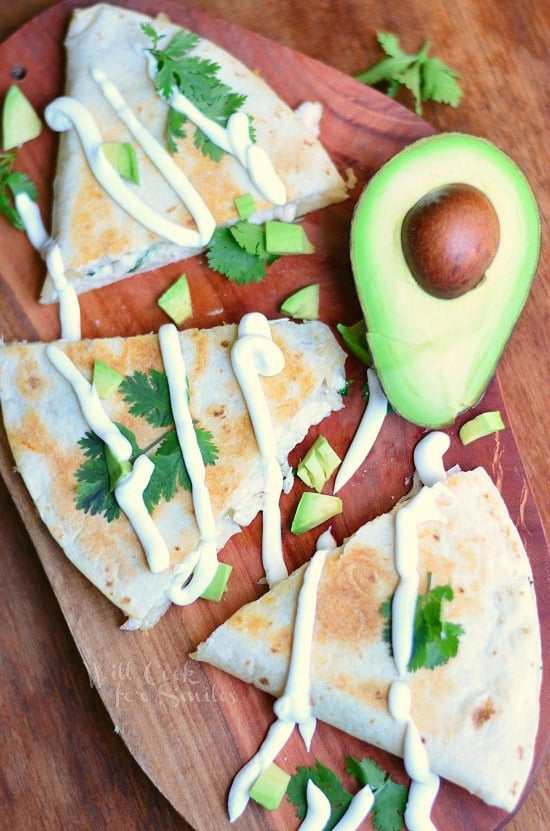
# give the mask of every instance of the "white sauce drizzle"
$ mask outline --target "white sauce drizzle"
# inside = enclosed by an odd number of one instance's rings
[[[200,245],[207,245],[216,227],[216,223],[214,218],[204,201],[180,168],[175,163],[172,157],[141,123],[132,111],[117,88],[108,78],[104,72],[92,66],[91,71],[92,77],[99,87],[103,95],[149,158],[169,184],[182,202],[188,208],[197,226]]]
[[[249,801],[251,788],[258,777],[272,762],[285,745],[293,731],[294,723],[277,720],[270,725],[266,737],[255,755],[243,766],[234,779],[228,795],[228,813],[230,822],[235,821],[244,811]]]
[[[45,351],[48,358],[55,368],[71,385],[79,402],[84,417],[91,430],[108,446],[117,459],[125,461],[130,459],[132,452],[131,443],[122,434],[106,413],[94,386],[88,382],[75,366],[67,354],[54,344],[48,344]]]
[[[318,549],[305,570],[294,623],[293,637],[289,668],[283,695],[276,701],[273,708],[276,716],[283,721],[291,721],[299,725],[301,735],[308,750],[315,730],[316,720],[311,711],[310,690],[311,648],[312,647],[318,587],[327,553],[327,549]]]
[[[368,783],[355,793],[345,813],[340,820],[334,827],[333,831],[356,831],[369,813],[374,803],[374,795]]]
[[[251,141],[250,137],[248,116],[242,112],[237,112],[231,115],[225,128],[215,122],[202,113],[188,98],[174,87],[165,101],[175,110],[184,115],[198,127],[213,143],[226,152],[234,156],[245,168],[255,186],[265,199],[275,205],[284,205],[287,200],[286,187],[277,174],[271,161],[264,149]],[[156,61],[148,48],[143,48],[143,53],[147,59],[149,76],[153,81],[157,71]]]
[[[320,535],[317,540],[316,547],[317,551],[319,549],[334,550],[337,546],[337,542],[332,532],[331,526]]]
[[[419,580],[418,567],[418,526],[424,522],[444,520],[437,506],[434,492],[429,488],[425,487],[396,513],[395,548],[395,564],[399,579],[392,603],[392,647],[397,671],[401,677],[405,676],[414,645],[414,621]],[[431,773],[428,755],[411,713],[411,692],[407,685],[400,679],[390,685],[388,700],[389,711],[396,720],[404,724],[403,753],[405,768],[412,781],[409,793],[405,817],[409,831],[436,831],[430,817],[431,809],[439,788],[439,777]],[[433,468],[433,464],[428,467],[428,471]]]
[[[75,99],[64,96],[55,100],[47,106],[44,115],[49,127],[58,132],[64,132],[74,127],[77,133],[90,168],[97,181],[118,205],[141,224],[159,236],[183,247],[202,247],[201,237],[198,231],[188,229],[167,219],[142,201],[130,187],[126,185],[118,173],[106,158],[103,149],[103,139],[95,121],[88,109]]]
[[[431,810],[438,794],[440,783],[440,779],[438,775],[432,773],[427,781],[423,782],[412,781],[409,790],[408,800],[404,814],[405,823],[409,831],[438,831],[430,816]]]
[[[191,483],[193,504],[200,537],[198,547],[190,555],[190,563],[184,563],[182,569],[176,569],[168,593],[170,600],[179,605],[186,605],[195,601],[205,590],[213,578],[217,568],[217,532],[209,494],[206,484],[206,472],[188,404],[186,368],[181,350],[178,331],[174,324],[165,324],[159,328],[159,343],[169,389],[170,400],[179,444]],[[184,584],[192,572],[192,576],[189,582]]]
[[[309,778],[306,789],[307,805],[307,813],[305,818],[299,827],[299,831],[323,831],[331,815],[331,805],[330,801],[323,791]]]
[[[413,648],[414,618],[417,598],[419,577],[417,569],[418,561],[418,544],[417,525],[432,520],[441,521],[442,517],[436,503],[434,494],[430,489],[424,488],[397,512],[395,522],[396,544],[395,561],[396,569],[400,579],[395,592],[392,604],[392,645],[394,658],[398,673],[402,676],[406,673],[408,663],[411,657]]]
[[[346,484],[366,458],[376,440],[386,416],[388,403],[380,385],[375,371],[370,368],[366,370],[369,390],[369,397],[366,409],[350,446],[336,476],[334,487],[334,494]]]
[[[327,549],[318,549],[304,570],[303,581],[298,598],[288,674],[283,695],[274,703],[274,711],[277,717],[270,727],[266,737],[259,750],[237,774],[231,786],[228,799],[228,812],[231,823],[239,817],[248,804],[251,787],[262,771],[271,764],[286,742],[297,723],[308,750],[315,726],[316,720],[311,714],[310,691],[310,673],[311,651],[316,610],[318,588],[327,553]]]
[[[115,488],[115,497],[120,507],[129,519],[144,550],[150,569],[153,573],[159,573],[167,569],[170,564],[170,555],[164,539],[146,507],[143,498],[143,493],[148,484],[154,469],[154,463],[145,455],[140,455],[134,462],[132,472],[119,481]]]
[[[231,351],[231,359],[233,368],[247,406],[261,456],[265,484],[264,491],[262,541],[262,557],[268,585],[272,586],[289,575],[283,559],[279,500],[283,486],[282,470],[276,456],[276,441],[271,416],[259,375],[272,376],[281,372],[284,366],[284,355],[272,339],[269,325],[265,316],[259,313],[249,313],[242,318],[238,331],[238,337]]]
[[[409,791],[408,800],[405,813],[405,821],[409,831],[436,831],[435,827],[430,818],[430,812],[437,795],[440,781],[438,776],[430,771],[428,755],[411,715],[411,692],[405,683],[401,681],[395,681],[390,688],[388,702],[390,713],[396,720],[404,723],[405,734],[404,739],[404,762],[406,771],[412,780]]]
[[[268,155],[264,149],[250,140],[248,117],[240,111],[229,116],[227,128],[223,128],[204,115],[187,97],[177,90],[173,90],[167,101],[173,109],[185,115],[220,148],[234,156],[245,168],[258,191],[270,202],[275,205],[284,205],[287,200],[285,185],[278,176]]]
[[[64,266],[58,244],[48,235],[43,224],[38,205],[25,193],[18,193],[15,198],[15,205],[32,246],[36,249],[45,262],[58,296],[61,334],[62,339],[68,341],[76,341],[81,339],[80,308],[78,298],[73,286],[66,279]]]
[[[151,570],[157,573],[168,567],[170,559],[167,547],[145,506],[143,500],[143,492],[151,476],[154,466],[146,456],[140,456],[134,463],[132,472],[122,479],[115,488],[115,496],[119,505],[126,515],[143,547]],[[46,355],[54,367],[71,385],[80,405],[85,420],[92,431],[108,446],[115,457],[120,461],[128,461],[132,454],[132,445],[122,434],[106,413],[94,386],[83,377],[66,353],[54,344],[47,344]]]
[[[414,463],[420,479],[424,485],[431,486],[440,481],[445,481],[447,474],[443,461],[443,457],[450,445],[450,437],[446,434],[440,431],[435,431],[428,434],[421,440],[417,444],[414,450]]]

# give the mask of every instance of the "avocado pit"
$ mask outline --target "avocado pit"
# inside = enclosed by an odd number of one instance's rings
[[[469,184],[452,183],[433,190],[422,197],[406,214],[401,227],[401,243],[405,260],[415,280],[430,295],[444,299],[451,299],[461,296],[479,284],[496,255],[500,239],[499,221],[494,206],[484,193]]]

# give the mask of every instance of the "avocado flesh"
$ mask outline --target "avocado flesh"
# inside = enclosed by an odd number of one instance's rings
[[[373,177],[356,204],[351,231],[351,261],[357,290],[367,328],[367,341],[382,387],[394,410],[413,423],[428,427],[451,425],[458,414],[477,402],[489,383],[529,293],[540,255],[540,221],[536,201],[525,177],[509,157],[485,139],[450,132],[419,140],[395,156]],[[401,245],[401,226],[406,213],[427,192],[454,182],[469,184],[485,193],[495,208],[500,223],[500,244],[495,257],[480,285],[460,297],[449,299],[434,298],[418,285],[407,267]]]

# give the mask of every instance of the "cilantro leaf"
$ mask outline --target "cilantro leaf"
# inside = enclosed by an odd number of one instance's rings
[[[338,776],[330,769],[317,760],[313,767],[298,767],[296,774],[291,777],[287,790],[287,797],[296,807],[296,816],[301,819],[307,814],[307,784],[310,779],[323,791],[331,803],[332,808],[330,819],[323,831],[331,831],[345,812],[352,798],[352,794],[347,791]]]
[[[123,398],[130,406],[130,412],[135,416],[143,418],[155,428],[170,427],[148,450],[155,467],[144,493],[144,501],[150,513],[162,499],[169,501],[180,487],[190,491],[191,484],[175,431],[166,374],[152,368],[148,374],[140,372],[124,378],[119,387]],[[76,472],[77,485],[75,502],[78,509],[94,514],[101,513],[109,522],[120,517],[120,510],[110,486],[110,477],[102,440],[90,431],[78,442],[86,458]],[[214,465],[218,458],[218,451],[211,433],[194,423],[195,431],[204,465]],[[116,425],[132,444],[131,463],[145,450],[141,450],[133,433],[121,424]]]
[[[119,389],[124,399],[130,406],[130,413],[135,416],[142,417],[150,424],[155,427],[166,427],[174,424],[170,400],[168,382],[165,374],[155,369],[151,369],[149,373],[138,372],[126,377],[121,383]]]
[[[460,636],[463,632],[463,627],[459,624],[443,621],[443,600],[453,600],[453,591],[450,585],[438,586],[419,596],[415,615],[414,634],[415,648],[409,664],[410,671],[414,671],[423,666],[432,668],[445,663],[457,654]]]
[[[449,584],[427,589],[425,593],[418,596],[416,606],[414,624],[413,651],[407,669],[412,672],[424,667],[430,669],[445,663],[457,654],[459,645],[459,640],[464,631],[461,625],[443,620],[443,602],[452,600],[454,595],[452,588]],[[391,652],[391,617],[392,599],[390,598],[381,605],[380,612],[386,619],[383,634],[384,641],[389,644]]]
[[[15,206],[15,197],[20,193],[26,193],[33,202],[37,200],[36,187],[26,174],[12,169],[16,158],[16,151],[12,151],[7,153],[0,153],[0,213],[4,215],[10,222],[13,226],[19,230],[25,230],[18,212]]]
[[[462,96],[462,92],[457,80],[460,76],[439,59],[427,56],[432,42],[426,39],[418,53],[408,54],[401,49],[398,38],[394,34],[380,31],[376,36],[380,46],[387,55],[356,78],[369,85],[388,84],[387,92],[391,97],[395,96],[402,85],[411,91],[415,100],[415,113],[422,115],[422,102],[429,100],[448,104],[454,107],[458,106]]]
[[[183,114],[172,108],[170,108],[167,121],[166,132],[167,145],[171,154],[175,154],[178,150],[176,142],[176,139],[182,139],[186,137],[186,133],[184,126],[187,120]]]
[[[174,89],[185,95],[205,116],[224,128],[231,115],[242,108],[246,100],[246,95],[235,92],[218,77],[220,66],[214,61],[189,54],[200,40],[198,36],[186,30],[180,30],[163,50],[159,48],[160,37],[149,23],[141,28],[152,41],[152,48],[148,50],[156,62],[155,86],[162,97],[168,101]],[[168,145],[171,152],[176,152],[177,146],[176,139],[185,137],[184,125],[187,121],[187,117],[181,114],[177,118],[170,112],[167,125]],[[225,152],[209,139],[201,129],[195,127],[194,144],[202,153],[218,162]],[[252,131],[250,140],[255,140]]]
[[[352,757],[346,757],[346,769],[349,774],[358,780],[361,786],[369,785],[373,792],[375,799],[372,811],[373,815],[372,825],[378,831],[400,831],[403,827],[403,820],[407,799],[407,787],[394,782],[373,760],[364,758],[360,761]]]
[[[178,440],[176,431],[172,430],[165,435],[154,454],[150,457],[156,467],[144,492],[144,500],[150,514],[161,499],[170,502],[179,486],[190,492],[191,483]],[[218,452],[211,433],[203,428],[199,428],[195,426],[195,430],[204,465],[214,464],[218,457]]]
[[[101,514],[110,522],[120,517],[120,509],[110,485],[110,477],[105,455],[105,443],[94,433],[90,430],[78,443],[83,452],[86,459],[76,472],[77,486],[75,503],[77,508],[92,515]],[[134,434],[121,424],[116,424],[120,431],[132,443],[132,454],[131,459],[132,463],[140,453]]]
[[[373,816],[373,826],[378,831],[400,831],[403,827],[403,817],[407,799],[407,788],[394,782],[374,761],[366,759],[359,760],[350,756],[345,759],[346,770],[353,778],[357,779],[360,786],[370,785],[374,795]],[[299,767],[295,775],[291,777],[287,791],[287,798],[296,806],[296,816],[301,819],[305,817],[307,810],[307,784],[310,779],[324,792],[331,804],[331,814],[324,831],[331,831],[346,812],[353,796],[344,786],[337,774],[317,760],[313,767]]]
[[[206,254],[207,260],[210,268],[224,275],[232,281],[242,285],[253,282],[260,282],[266,276],[266,265],[272,262],[272,255],[262,254],[258,243],[258,254],[249,252],[256,247],[253,241],[257,232],[252,230],[248,239],[246,234],[237,231],[237,237],[232,228],[223,227],[215,230],[210,242]],[[251,228],[260,228],[260,233],[264,233],[262,226],[254,226],[250,223],[242,221]],[[247,245],[248,250],[242,247],[241,242]]]
[[[180,448],[175,429],[166,434],[155,452],[150,458],[154,463],[155,467],[144,493],[144,502],[150,514],[161,500],[170,501],[179,486],[188,491],[192,488],[189,477]]]
[[[459,86],[456,81],[459,76],[455,73],[446,65],[436,58],[432,58],[423,62],[422,71],[422,96],[423,100],[427,100],[431,99],[439,103],[449,104],[454,107],[458,107],[461,97],[461,91]]]

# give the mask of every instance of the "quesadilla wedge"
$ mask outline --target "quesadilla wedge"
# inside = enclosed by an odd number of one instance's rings
[[[52,235],[59,244],[68,279],[78,294],[193,255],[204,249],[208,230],[197,239],[193,203],[198,214],[210,213],[210,229],[234,223],[239,218],[234,199],[251,194],[256,208],[251,220],[292,219],[346,198],[346,186],[324,148],[306,125],[259,76],[221,48],[201,37],[189,51],[190,58],[218,68],[216,78],[244,101],[239,111],[250,128],[253,147],[262,150],[283,186],[284,196],[275,205],[259,190],[258,179],[231,152],[206,154],[190,118],[182,126],[179,114],[170,138],[173,154],[165,153],[168,118],[174,117],[172,105],[160,95],[150,74],[151,50],[158,36],[158,50],[165,49],[182,30],[162,16],[154,20],[140,13],[106,4],[75,10],[65,41],[67,60],[65,94],[61,101],[61,126],[55,116],[56,101],[50,105],[49,125],[61,130],[53,202]],[[143,210],[152,211],[175,231],[179,228],[189,241],[173,241],[146,226],[118,204],[97,181],[86,158],[82,142],[70,121],[77,109],[86,120],[83,130],[85,141],[97,129],[102,140],[110,145],[130,142],[135,149],[140,183],[124,185],[127,198],[142,200]],[[175,172],[160,172],[121,118],[121,111],[127,107],[151,139],[163,147],[164,162],[186,177],[186,188],[194,191],[187,207],[175,193]],[[46,279],[40,301],[53,302],[57,296],[50,277]],[[118,112],[104,94],[106,87],[122,98]],[[201,89],[205,90],[217,85],[210,77]],[[224,133],[223,111],[217,117]],[[97,142],[91,154],[97,156]],[[141,29],[155,32],[152,37]]]
[[[428,582],[435,587],[451,586],[452,596],[443,607],[444,618],[462,629],[455,656],[430,668],[424,664],[404,677],[397,672],[388,641],[388,603],[399,585],[395,562],[395,523],[398,507],[366,524],[326,558],[318,593],[311,657],[310,690],[313,715],[365,741],[397,755],[404,756],[404,726],[388,710],[388,694],[393,682],[404,679],[411,692],[412,716],[420,734],[432,772],[458,784],[490,803],[509,811],[517,805],[532,764],[538,721],[541,674],[541,643],[529,560],[497,489],[481,467],[469,472],[456,472],[431,488],[441,519],[418,524],[418,565],[420,594]],[[284,689],[298,596],[303,580],[304,566],[259,599],[243,607],[199,645],[194,657],[220,668],[278,697]]]
[[[111,489],[104,445],[91,431],[72,386],[48,358],[52,345],[17,343],[0,347],[0,394],[4,424],[16,464],[45,524],[73,564],[129,617],[127,628],[152,626],[170,605],[169,593],[173,574],[199,544],[199,530],[184,464],[177,443],[158,335],[55,343],[54,348],[70,359],[78,375],[89,382],[96,358],[121,375],[123,380],[103,402],[105,413],[131,443],[134,457],[140,452],[154,461],[156,480],[151,479],[152,492],[146,492],[153,521],[165,541],[170,555],[168,568],[154,574],[132,525],[119,507]],[[187,375],[189,410],[197,431],[215,525],[217,551],[261,510],[264,484],[261,458],[247,408],[231,365],[231,350],[237,336],[237,326],[227,325],[207,330],[189,330],[177,333]],[[299,324],[281,319],[268,325],[273,340],[285,357],[285,366],[279,374],[261,379],[274,430],[277,460],[291,481],[286,459],[290,450],[304,437],[309,427],[343,405],[339,391],[345,383],[344,354],[327,326],[318,322]]]

